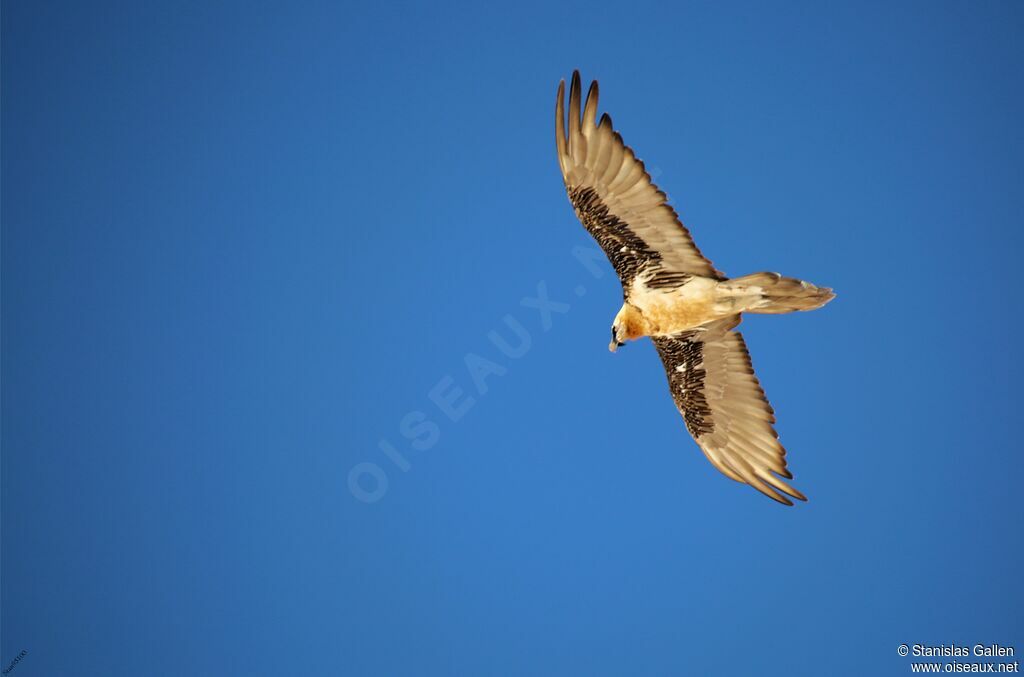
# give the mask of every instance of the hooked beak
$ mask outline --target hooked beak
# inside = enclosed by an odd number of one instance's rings
[[[617,331],[615,326],[613,324],[611,335],[611,341],[609,345],[609,350],[614,353],[618,348],[626,344],[618,341]]]

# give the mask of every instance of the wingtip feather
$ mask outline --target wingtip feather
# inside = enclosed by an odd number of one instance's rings
[[[584,133],[589,134],[596,128],[596,117],[599,95],[598,80],[592,81],[587,95],[583,115],[583,127]]]
[[[566,147],[567,141],[565,131],[565,124],[564,101],[565,80],[561,79],[559,84],[556,99],[556,147],[560,168],[564,177],[567,169],[566,164]]]
[[[581,85],[579,71],[574,71],[571,81],[569,99],[569,135],[570,143],[572,143],[575,136],[580,130]]]

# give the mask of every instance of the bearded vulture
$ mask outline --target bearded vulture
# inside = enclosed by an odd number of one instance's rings
[[[834,297],[832,290],[774,273],[763,272],[729,279],[700,252],[662,191],[654,185],[643,164],[615,130],[607,112],[597,119],[598,83],[594,80],[582,107],[579,71],[573,73],[569,95],[568,130],[564,111],[564,79],[559,85],[556,101],[556,143],[558,159],[569,199],[584,228],[596,239],[620,278],[625,301],[612,322],[610,350],[614,351],[628,341],[650,336],[664,364],[671,394],[689,432],[712,464],[726,476],[751,486],[779,503],[793,505],[789,497],[806,500],[804,495],[781,479],[792,479],[774,425],[775,415],[754,373],[744,338],[735,329],[743,312],[777,314],[820,308]]]

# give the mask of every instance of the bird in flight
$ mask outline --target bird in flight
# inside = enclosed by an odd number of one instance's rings
[[[564,108],[564,79],[559,85],[556,102],[556,143],[558,159],[568,196],[580,221],[606,254],[622,283],[624,302],[611,324],[611,352],[629,341],[650,336],[664,364],[672,397],[690,433],[712,464],[727,477],[749,485],[780,503],[792,505],[790,497],[806,501],[805,495],[782,480],[793,479],[773,425],[775,417],[756,376],[742,335],[734,330],[744,313],[778,314],[817,309],[835,297],[832,290],[767,271],[729,279],[702,255],[663,193],[653,182],[639,159],[617,133],[607,112],[597,119],[598,83],[594,80],[583,103],[579,71],[573,73],[569,95],[568,128]]]

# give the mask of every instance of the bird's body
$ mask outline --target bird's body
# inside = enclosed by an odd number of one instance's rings
[[[574,72],[569,100],[568,133],[565,127],[564,82],[560,85],[556,105],[556,146],[567,193],[579,219],[604,250],[622,282],[624,302],[612,323],[611,351],[628,341],[650,336],[664,363],[673,399],[692,435],[711,462],[727,476],[750,485],[779,502],[791,504],[785,495],[804,500],[805,496],[779,478],[792,478],[786,467],[784,451],[772,426],[775,417],[755,376],[742,336],[734,330],[744,312],[777,314],[819,308],[833,298],[831,290],[773,273],[760,273],[729,279],[702,255],[662,193],[651,181],[642,164],[614,130],[607,114],[596,120],[598,89],[595,81],[582,108],[579,74]]]
[[[761,273],[753,276],[731,280],[718,280],[706,277],[692,276],[677,287],[651,287],[649,278],[641,273],[635,277],[625,295],[626,300],[613,325],[621,324],[623,331],[620,337],[630,341],[643,337],[664,337],[691,330],[699,331],[709,323],[746,312],[759,313],[779,313],[770,290],[784,280],[792,284],[802,292],[809,306],[818,307],[831,298],[831,292],[791,278],[770,279],[772,274]]]
[[[742,301],[714,279],[694,276],[678,287],[665,289],[648,287],[648,279],[638,274],[627,293],[622,315],[634,318],[640,332],[631,331],[624,338],[631,339],[647,336],[668,336],[679,332],[697,328],[709,322],[737,312],[737,304]],[[630,312],[629,307],[636,308],[636,312]]]

